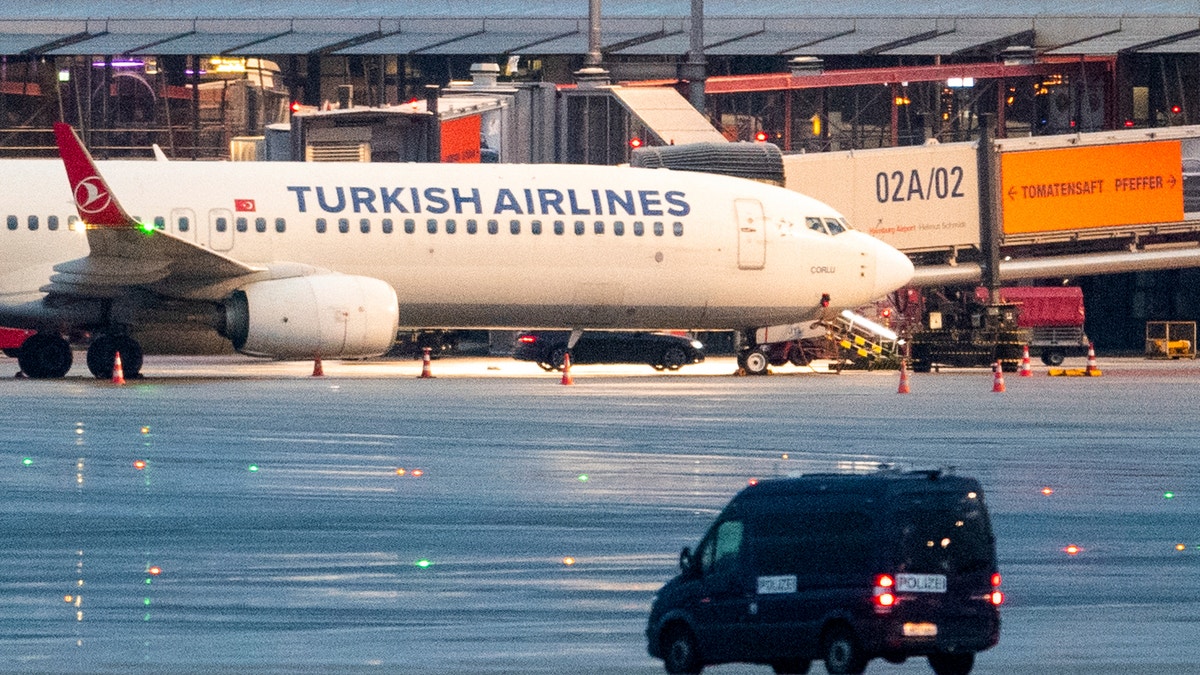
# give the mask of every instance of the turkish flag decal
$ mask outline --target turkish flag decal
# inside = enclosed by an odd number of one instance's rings
[[[256,209],[255,201],[251,199],[235,199],[235,211],[240,212],[254,212]]]

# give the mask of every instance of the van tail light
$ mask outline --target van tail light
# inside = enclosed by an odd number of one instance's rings
[[[525,344],[532,344],[537,342],[537,337],[534,335],[523,335],[518,338],[518,342]]]
[[[876,577],[873,595],[875,604],[877,608],[889,608],[895,605],[896,601],[895,588],[895,580],[891,575],[885,574],[881,574]]]
[[[1001,574],[997,572],[991,575],[991,580],[992,590],[988,597],[991,603],[996,606],[1001,605],[1005,599],[1004,594],[999,588],[1001,584],[1002,580]]]

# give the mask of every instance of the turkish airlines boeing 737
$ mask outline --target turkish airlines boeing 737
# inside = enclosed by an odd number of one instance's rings
[[[400,326],[421,328],[738,329],[803,321],[870,302],[906,284],[914,269],[902,252],[850,227],[834,209],[793,191],[737,178],[667,170],[575,165],[459,164],[104,162],[99,168],[68,124],[54,126],[63,160],[0,160],[0,325],[39,330],[18,350],[20,368],[31,377],[62,377],[72,364],[69,336],[92,333],[86,361],[94,376],[109,377],[118,351],[127,375],[136,375],[142,364],[141,337],[162,329],[225,337],[242,353],[272,358],[363,357],[378,355],[390,348]]]

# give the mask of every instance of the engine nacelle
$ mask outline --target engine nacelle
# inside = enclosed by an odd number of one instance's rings
[[[335,274],[322,274],[256,282],[235,291],[225,302],[225,324],[221,333],[231,340],[235,349],[249,355],[279,358],[349,358],[377,356],[387,351],[394,342],[398,325],[398,300],[394,289],[383,281],[369,277]]]

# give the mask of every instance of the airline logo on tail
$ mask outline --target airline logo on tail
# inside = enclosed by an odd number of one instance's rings
[[[55,123],[54,130],[67,175],[80,216],[88,225],[114,227],[137,227],[136,221],[129,217],[113,197],[109,188],[96,169],[93,159],[74,130],[66,123]]]
[[[74,196],[78,208],[82,213],[93,214],[101,212],[108,207],[112,199],[103,181],[97,176],[90,176],[78,182],[74,187]]]

